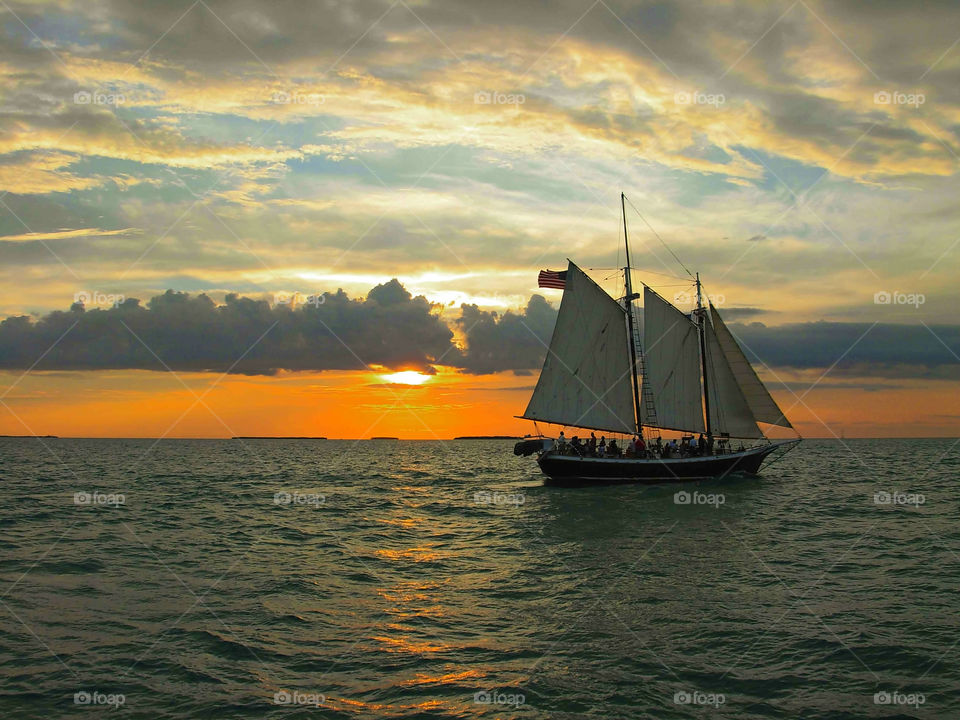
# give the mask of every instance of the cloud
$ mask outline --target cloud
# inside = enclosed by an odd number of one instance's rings
[[[35,321],[26,316],[10,317],[0,323],[0,369],[24,369],[55,370],[132,369],[227,372],[245,374],[273,374],[281,370],[358,370],[375,364],[394,369],[428,369],[439,360],[453,364],[458,354],[450,328],[433,313],[434,306],[422,297],[412,297],[395,279],[372,289],[364,300],[350,298],[342,291],[322,296],[322,300],[296,308],[229,294],[219,307],[207,296],[170,291],[151,299],[145,308],[135,299],[128,299],[111,308],[86,311],[77,303],[69,312],[55,311]]]
[[[480,310],[476,305],[462,304],[462,317],[457,320],[458,327],[464,332],[466,344],[461,366],[466,372],[473,374],[488,374],[507,370],[520,371],[538,368],[542,365],[558,312],[540,295],[533,295],[522,312],[507,311],[501,314]]]
[[[35,232],[11,235],[0,235],[0,242],[25,242],[63,240],[91,237],[106,237],[131,234],[137,234],[141,231],[134,228],[111,230],[105,230],[98,228],[86,228],[71,230],[63,230],[47,232]]]
[[[944,379],[960,377],[960,325],[932,325],[928,328],[923,326],[885,323],[827,322],[811,322],[768,327],[761,323],[731,324],[730,329],[740,340],[748,357],[757,365],[793,368],[831,368],[830,374],[864,377]]]
[[[170,290],[151,299],[144,308],[137,299],[122,300],[114,307],[87,311],[76,303],[69,312],[55,311],[42,317],[12,316],[0,323],[0,369],[23,370],[33,367],[39,371],[130,369],[225,372],[270,375],[285,371],[360,370],[373,366],[435,373],[435,366],[445,366],[474,376],[508,371],[528,376],[541,368],[558,312],[542,295],[532,295],[523,310],[498,313],[462,303],[460,316],[449,323],[440,316],[441,306],[409,292],[395,279],[370,289],[365,298],[350,298],[344,291],[322,295],[296,307],[228,294],[220,306],[209,297]],[[887,323],[831,322],[791,323],[772,327],[756,322],[729,326],[757,368],[823,369],[840,378],[889,378],[960,379],[960,325],[919,326]],[[824,388],[881,389],[886,386],[871,384],[851,386],[845,383]],[[741,308],[747,315],[757,308]]]
[[[763,308],[749,307],[724,307],[722,311],[723,318],[728,321],[740,320],[755,317],[761,315],[777,314],[777,311],[769,310]]]

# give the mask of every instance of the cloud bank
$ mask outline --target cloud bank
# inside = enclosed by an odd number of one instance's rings
[[[27,316],[11,317],[0,323],[0,368],[13,369],[60,370],[144,369],[149,370],[204,371],[270,375],[282,370],[361,370],[373,365],[427,370],[451,351],[456,358],[451,329],[433,312],[435,306],[422,297],[413,297],[396,280],[374,287],[364,299],[351,299],[341,290],[298,308],[228,294],[224,304],[217,305],[207,296],[171,291],[151,299],[144,308],[137,299],[128,299],[111,309],[86,311],[76,303],[69,312],[54,311],[34,322]]]
[[[460,316],[448,323],[440,314],[441,307],[420,296],[414,297],[395,279],[372,288],[365,298],[350,298],[342,289],[297,307],[229,294],[220,306],[204,294],[196,295],[170,290],[142,305],[138,299],[128,299],[111,308],[86,311],[81,304],[40,317],[12,316],[0,323],[0,368],[8,370],[93,370],[126,369],[193,371],[270,375],[283,371],[361,370],[377,367],[433,372],[437,365],[476,375],[511,371],[517,374],[530,374],[540,369],[558,312],[541,295],[533,295],[522,310],[495,313],[471,304],[461,304]],[[796,369],[829,368],[832,374],[862,377],[947,379],[960,377],[960,327],[953,325],[920,326],[888,323],[816,322],[769,326],[759,323],[729,325],[757,367]]]

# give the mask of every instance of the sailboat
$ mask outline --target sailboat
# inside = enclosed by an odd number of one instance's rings
[[[624,196],[621,192],[626,258],[624,277],[625,296],[616,300],[569,259],[566,273],[554,273],[563,294],[554,331],[537,384],[521,418],[590,432],[615,433],[643,440],[639,447],[631,440],[629,452],[599,452],[563,433],[556,439],[541,435],[516,444],[515,455],[536,454],[539,467],[552,482],[662,482],[723,478],[733,473],[756,474],[767,458],[790,450],[801,438],[770,441],[757,422],[793,429],[791,424],[768,391],[711,301],[704,301],[699,272],[695,275],[696,309],[686,314],[644,283],[641,309],[634,305],[642,296],[633,292]],[[684,433],[676,449],[660,437],[661,429]]]

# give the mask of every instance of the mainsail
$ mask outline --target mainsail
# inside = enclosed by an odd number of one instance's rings
[[[701,391],[699,338],[697,326],[684,314],[648,287],[644,285],[644,315],[643,344],[644,360],[643,409],[650,406],[648,399],[652,396],[656,422],[650,422],[651,418],[644,418],[644,424],[690,432],[705,432]]]
[[[615,432],[636,433],[631,383],[631,365],[624,309],[571,261],[568,267],[564,292],[549,349],[537,385],[522,418]]]
[[[706,365],[708,378],[710,425],[713,433],[728,433],[731,437],[744,438],[759,438],[763,437],[747,401],[720,345],[711,323],[707,322],[704,329],[705,333]]]
[[[711,323],[719,346],[755,420],[762,422],[789,428],[792,426],[774,400],[748,361],[736,340],[725,325],[715,307],[710,303],[710,313]]]

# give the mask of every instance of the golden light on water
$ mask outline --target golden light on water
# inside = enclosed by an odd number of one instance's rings
[[[415,371],[402,371],[389,374],[384,374],[379,376],[387,382],[392,383],[410,385],[420,385],[429,380],[431,376]]]

